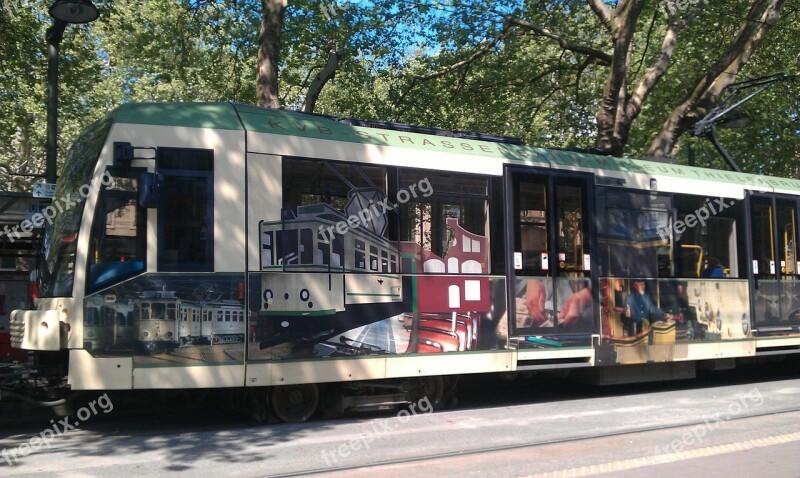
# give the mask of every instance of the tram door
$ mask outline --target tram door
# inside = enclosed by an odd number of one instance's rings
[[[757,195],[750,198],[751,217],[752,257],[751,268],[754,279],[754,309],[753,314],[755,327],[785,326],[790,321],[798,321],[798,310],[800,306],[800,265],[797,246],[798,202],[794,199]]]
[[[538,174],[520,171],[511,173],[509,178],[511,230],[509,237],[514,244],[509,247],[516,307],[510,308],[516,316],[512,320],[517,335],[526,336],[525,341],[543,341],[532,346],[564,345],[558,339],[544,338],[540,334],[553,334],[590,333],[594,322],[594,310],[592,306],[590,232],[591,222],[588,214],[590,202],[589,194],[590,176],[562,176],[551,173]]]

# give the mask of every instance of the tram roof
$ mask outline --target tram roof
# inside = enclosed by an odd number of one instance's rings
[[[596,155],[563,150],[555,150],[504,143],[366,127],[348,124],[328,116],[230,103],[129,103],[120,106],[112,114],[115,123],[219,129],[300,137],[341,142],[442,152],[497,159],[505,162],[579,171],[605,172],[611,178],[620,175],[613,173],[631,174],[722,183],[738,186],[744,189],[769,190],[800,194],[800,180],[718,170],[643,160]]]

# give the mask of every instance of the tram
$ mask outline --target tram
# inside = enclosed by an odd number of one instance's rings
[[[800,351],[800,262],[797,255],[800,181],[657,162],[527,147],[510,138],[336,118],[227,103],[124,104],[87,129],[70,150],[57,185],[51,224],[46,226],[35,310],[15,310],[11,317],[13,347],[68,356],[68,383],[73,390],[221,388],[262,389],[276,414],[285,421],[304,421],[319,408],[321,392],[333,395],[340,409],[374,409],[406,403],[425,395],[433,402],[444,400],[453,377],[463,374],[555,371],[593,376],[600,382],[690,377],[700,368],[730,368],[743,361],[770,360],[770,366],[782,366],[779,359]]]

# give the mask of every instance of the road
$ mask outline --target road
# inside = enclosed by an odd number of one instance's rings
[[[179,401],[163,413],[130,413],[100,397],[86,396],[85,412],[67,419],[56,418],[0,431],[0,476],[128,477],[265,476],[454,476],[622,476],[723,476],[727,478],[759,475],[800,477],[800,464],[795,458],[800,452],[800,377],[795,373],[766,373],[758,369],[745,373],[717,374],[693,381],[605,388],[576,385],[553,379],[518,380],[513,382],[471,378],[463,384],[459,408],[431,413],[424,400],[405,412],[293,424],[254,425],[244,419],[228,417],[212,409],[187,414]],[[49,438],[45,428],[62,432]],[[67,428],[80,418],[85,420],[76,428]],[[33,442],[44,435],[48,442]]]

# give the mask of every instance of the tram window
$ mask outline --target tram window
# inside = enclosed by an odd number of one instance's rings
[[[317,251],[316,249],[314,264],[321,265],[329,265],[331,256],[331,244],[328,238],[320,232],[317,237]]]
[[[430,171],[400,171],[400,185],[409,185],[398,190],[398,198],[403,194],[408,200],[400,204],[400,239],[406,252],[414,252],[413,259],[404,257],[403,270],[434,273],[489,273],[488,202],[488,180],[484,177],[459,174],[443,174]],[[417,261],[415,267],[404,261]]]
[[[314,234],[312,230],[306,228],[300,230],[300,246],[299,244],[300,260],[300,264],[314,264],[313,257],[314,252],[313,245],[313,240]]]
[[[784,276],[793,276],[798,274],[797,261],[797,233],[796,220],[797,214],[795,201],[776,200],[776,204],[778,243],[778,250],[780,253],[779,261],[781,274]]]
[[[673,237],[669,228],[672,211],[672,197],[668,195],[655,195],[649,192],[632,191],[616,188],[598,187],[596,196],[597,218],[597,263],[600,274],[604,276],[657,278],[655,277],[672,277],[674,273],[672,264],[673,246]]]
[[[584,254],[589,254],[589,245],[585,237],[586,222],[583,187],[560,185],[556,189],[556,196],[555,201],[558,215],[557,248],[560,269],[566,271],[584,271]]]
[[[391,256],[391,265],[390,272],[392,273],[396,273],[397,271],[397,256],[393,254]]]
[[[543,260],[544,255],[548,250],[548,233],[546,215],[547,204],[545,184],[537,184],[523,181],[519,186],[519,191],[516,195],[519,199],[518,219],[520,226],[520,239],[521,243],[518,249],[522,254],[523,264],[523,269],[533,272],[543,271],[547,265]]]
[[[742,208],[734,200],[722,198],[715,200],[700,196],[675,195],[676,220],[673,227],[675,263],[677,277],[709,277],[718,278],[739,276],[738,262],[742,251],[738,251],[741,223]],[[717,201],[721,201],[726,205],[726,209],[721,209]]]
[[[96,308],[92,307],[86,307],[84,315],[84,326],[95,326],[98,322],[99,312]]]
[[[376,246],[371,245],[370,248],[370,270],[373,271],[377,271],[379,270],[378,263],[378,250]]]
[[[389,271],[388,251],[382,250],[381,253],[381,271],[384,273],[388,273]]]
[[[297,207],[305,205],[325,204],[336,210],[342,211],[348,202],[350,191],[354,188],[367,188],[376,187],[385,190],[386,180],[386,168],[382,167],[336,162],[325,162],[318,160],[309,160],[294,158],[284,158],[283,185],[284,209],[297,213]],[[313,182],[308,180],[314,178]]]
[[[200,149],[158,148],[157,165],[164,177],[158,212],[158,257],[159,271],[213,271],[213,151]]]
[[[262,268],[274,265],[273,246],[273,231],[264,231],[262,235],[262,247],[261,256]]]
[[[332,246],[331,263],[331,267],[343,267],[344,265],[343,261],[344,253],[344,242],[341,236],[337,235],[333,238]]]
[[[286,230],[276,231],[276,251],[277,263],[280,265],[287,265],[298,264],[299,259],[298,240],[298,230],[294,229]]]
[[[100,191],[93,220],[89,244],[88,290],[93,291],[113,284],[145,270],[146,244],[145,236],[146,224],[146,210],[137,205],[137,180],[131,177],[139,171],[109,169],[106,173],[114,179]]]
[[[775,275],[775,262],[776,258],[774,242],[773,240],[774,228],[772,200],[767,198],[753,198],[751,208],[752,236],[752,245],[753,261],[758,264],[757,271],[757,275]]]
[[[357,239],[354,241],[355,245],[355,267],[361,269],[366,269],[366,258],[365,243],[362,241]]]

